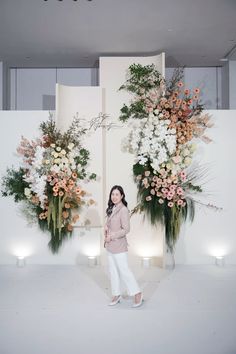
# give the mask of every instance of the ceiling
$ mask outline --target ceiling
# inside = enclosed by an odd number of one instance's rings
[[[70,0],[59,1],[55,0],[0,0],[0,60],[6,61],[9,66],[24,67],[92,67],[96,64],[99,56],[113,55],[117,56],[126,55],[151,55],[166,52],[166,66],[220,66],[224,63],[219,60],[232,50],[230,56],[236,60],[236,53],[232,49],[236,44],[236,0],[123,0],[80,0],[76,1]]]

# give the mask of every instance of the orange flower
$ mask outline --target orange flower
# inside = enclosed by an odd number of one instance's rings
[[[65,203],[64,207],[65,205],[65,208],[69,209],[67,208],[70,208],[70,204],[69,203]]]
[[[75,180],[77,178],[77,174],[78,173],[74,172],[73,171],[72,176]]]
[[[81,217],[77,214],[73,216],[72,221],[74,223],[78,222],[76,221]]]
[[[54,193],[55,192],[58,192],[59,189],[58,186],[55,185],[53,188]]]
[[[39,200],[38,196],[34,195],[35,196],[32,196],[31,200],[33,204],[38,205],[39,204]]]
[[[200,89],[199,88],[195,88],[194,91],[194,93],[199,94],[200,93]]]
[[[82,191],[80,187],[77,187],[76,190],[76,194],[81,194]]]
[[[55,192],[54,191],[53,196],[58,196],[58,194],[59,193]]]
[[[184,91],[185,95],[189,95],[190,94],[190,90],[189,89],[185,89]]]
[[[63,211],[62,214],[63,218],[65,219],[69,217],[69,213],[67,211]]]
[[[64,194],[64,192],[63,191],[59,191],[59,196],[63,196]]]
[[[70,179],[69,182],[68,180],[69,185],[73,186],[74,185],[74,181]]]

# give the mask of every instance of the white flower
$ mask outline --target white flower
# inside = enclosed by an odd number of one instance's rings
[[[68,145],[68,149],[71,150],[73,149],[74,145],[73,143],[69,143]]]
[[[183,151],[183,153],[182,153],[184,157],[188,156],[190,153],[190,152],[186,147]]]
[[[143,119],[130,125],[132,129],[122,145],[128,151],[136,155],[136,160],[141,164],[145,164],[149,159],[151,163],[153,168],[158,171],[160,168],[160,164],[168,160],[175,150],[176,148],[176,133],[175,129],[168,129],[169,120],[160,120],[158,116],[154,116],[153,114],[149,114],[148,119]]]
[[[61,162],[67,164],[69,162],[68,158],[64,157],[62,159],[61,157]]]
[[[192,160],[190,157],[186,157],[184,160],[184,164],[187,166],[189,166],[191,164]]]
[[[57,146],[59,147],[56,147],[56,151],[60,152],[61,151],[61,147]]]
[[[27,198],[31,196],[31,190],[28,188],[24,188],[24,193]]]
[[[56,158],[55,160],[54,158],[54,163],[58,164],[62,161],[61,160],[60,158]]]

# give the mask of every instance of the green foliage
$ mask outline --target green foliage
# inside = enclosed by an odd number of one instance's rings
[[[195,211],[195,205],[194,200],[189,197],[185,198],[186,205],[183,207],[176,204],[172,207],[168,207],[168,200],[164,200],[163,204],[159,204],[159,199],[156,195],[152,196],[152,200],[147,201],[145,197],[150,196],[150,190],[152,187],[145,188],[142,184],[142,180],[137,181],[136,176],[142,176],[142,179],[145,175],[145,171],[151,171],[151,175],[154,175],[153,170],[149,163],[142,165],[137,163],[133,165],[133,171],[134,179],[137,184],[138,189],[137,198],[138,203],[137,207],[133,209],[133,213],[144,212],[151,224],[151,225],[155,226],[159,223],[163,224],[165,228],[165,232],[166,242],[168,249],[173,252],[180,233],[181,225],[188,219],[191,223],[194,219]],[[197,191],[201,191],[200,187],[191,185]]]
[[[92,173],[89,177],[90,180],[92,180],[96,179],[97,175],[94,173]]]
[[[124,104],[120,111],[121,111],[121,115],[120,115],[119,119],[124,122],[128,120],[129,118],[133,117],[139,119],[141,119],[148,116],[148,114],[145,109],[145,103],[143,100],[139,100],[141,101],[138,101],[131,103],[129,107],[128,106]]]
[[[133,102],[128,106],[124,104],[120,111],[121,111],[121,115],[120,115],[119,119],[124,122],[131,118],[141,119],[148,116],[145,107],[145,100],[141,96],[150,90],[159,86],[161,82],[164,82],[164,78],[162,78],[160,72],[156,70],[154,65],[143,66],[139,64],[132,64],[128,70],[128,77],[125,84],[123,84],[118,90],[126,90],[131,93],[138,95],[139,99]]]
[[[63,149],[67,149],[68,145],[72,143],[76,146],[80,146],[80,137],[86,133],[88,129],[86,128],[82,128],[80,125],[80,119],[75,117],[74,118],[69,128],[66,132],[62,133],[57,129],[55,120],[54,119],[52,114],[50,114],[49,118],[46,122],[42,122],[40,125],[40,129],[43,135],[47,137],[47,140],[49,144],[51,143],[55,143],[61,147]]]
[[[133,64],[129,67],[128,72],[128,76],[125,84],[122,85],[119,90],[126,90],[130,92],[138,94],[142,94],[143,90],[145,92],[160,85],[161,80],[163,80],[163,79],[159,71],[155,69],[155,68],[154,64],[150,65],[143,66],[140,64]]]
[[[25,188],[27,188],[29,184],[24,181],[23,176],[25,175],[25,171],[23,168],[19,168],[19,170],[15,170],[12,168],[7,168],[6,173],[6,174],[2,179],[2,183],[1,190],[2,196],[6,197],[7,196],[14,196],[14,200],[15,202],[19,202],[27,199],[24,193]]]

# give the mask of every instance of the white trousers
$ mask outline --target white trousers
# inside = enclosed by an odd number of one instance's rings
[[[127,287],[127,291],[129,296],[132,296],[140,292],[140,289],[134,276],[131,270],[129,269],[128,262],[127,252],[117,253],[112,253],[108,251],[107,250],[108,256],[108,261],[111,284],[111,287],[112,295],[115,296],[121,295],[120,281],[122,280],[126,286]]]

